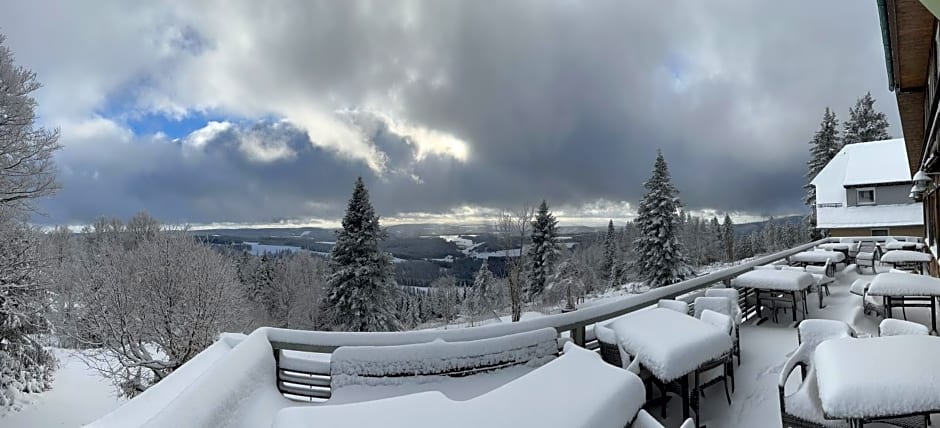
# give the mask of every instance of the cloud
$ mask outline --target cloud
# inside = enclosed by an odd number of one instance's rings
[[[217,1],[136,5],[112,0],[79,5],[41,1],[11,3],[0,17],[0,27],[21,64],[34,69],[46,86],[37,94],[43,123],[61,127],[65,148],[58,158],[65,188],[46,204],[50,222],[88,221],[91,216],[148,209],[166,219],[202,222],[264,222],[279,218],[337,218],[356,175],[365,175],[380,213],[391,216],[412,213],[458,217],[461,206],[497,209],[545,199],[573,218],[604,216],[626,219],[640,197],[657,149],[662,148],[687,209],[755,215],[800,213],[808,142],[826,106],[834,108],[843,120],[855,99],[870,89],[891,121],[893,134],[900,135],[895,104],[887,88],[876,5],[846,0],[811,5],[801,2],[668,0],[657,2],[510,0],[495,8],[486,2],[446,1],[433,2],[295,1],[272,7],[252,1]],[[135,134],[130,122],[144,114],[175,120],[211,117],[204,127],[172,141],[159,134]]]

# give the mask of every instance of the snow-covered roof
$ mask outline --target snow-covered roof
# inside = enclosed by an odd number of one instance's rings
[[[906,182],[911,180],[906,148],[903,138],[845,145],[836,155],[820,172],[811,182],[817,189],[817,198],[824,196],[820,202],[836,202],[838,198],[836,192],[841,192],[844,187],[877,184]]]
[[[850,228],[861,227],[865,228],[918,225],[923,225],[923,212],[921,203],[913,203],[909,204],[876,205],[843,207],[817,207],[817,227],[830,229],[835,228]]]

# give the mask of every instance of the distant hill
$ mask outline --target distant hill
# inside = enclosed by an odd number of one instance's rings
[[[759,221],[761,222],[756,222],[737,224],[734,227],[736,235],[748,235],[754,232],[763,230],[769,221]],[[787,217],[774,218],[774,222],[778,224],[800,224],[803,220],[803,216],[789,216]]]

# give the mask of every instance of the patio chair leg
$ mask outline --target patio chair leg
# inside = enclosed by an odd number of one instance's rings
[[[724,376],[722,380],[724,390],[728,404],[731,405],[731,401],[729,392],[727,379],[729,375],[728,373],[729,369],[728,365],[726,364],[725,363],[724,370]]]
[[[735,380],[733,362],[729,361],[729,365],[726,368],[726,376],[729,376],[731,380],[731,392],[733,393],[735,390]]]

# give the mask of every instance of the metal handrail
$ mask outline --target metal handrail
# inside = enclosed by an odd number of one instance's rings
[[[292,350],[328,353],[341,346],[380,346],[399,345],[425,342],[440,338],[446,341],[467,341],[494,337],[551,327],[560,333],[569,332],[572,340],[583,345],[587,326],[612,319],[653,305],[659,300],[679,297],[688,293],[703,289],[720,282],[726,282],[758,266],[773,263],[828,242],[839,242],[839,238],[825,238],[765,256],[716,272],[620,299],[570,312],[545,316],[513,323],[493,324],[482,326],[440,331],[376,332],[349,333],[342,332],[304,331],[271,328],[268,335],[274,350]],[[889,237],[868,237],[852,237],[856,240],[886,241]]]

